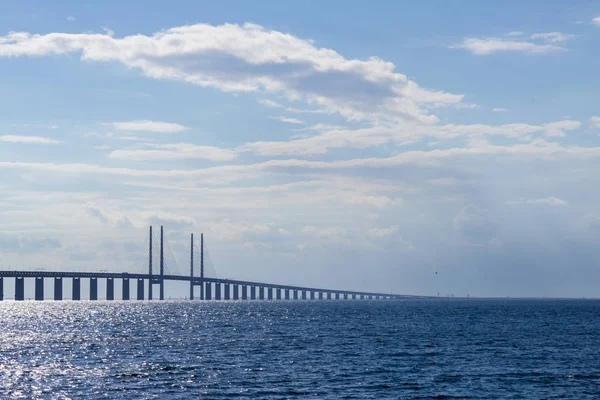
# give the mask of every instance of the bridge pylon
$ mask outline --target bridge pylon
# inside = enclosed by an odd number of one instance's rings
[[[163,226],[161,226],[160,235],[160,247],[159,270],[159,274],[157,278],[153,273],[153,243],[152,226],[150,226],[149,231],[149,259],[148,257],[149,265],[149,269],[148,276],[149,274],[148,291],[148,300],[153,300],[153,285],[158,284],[159,286],[159,299],[164,301],[164,233]]]

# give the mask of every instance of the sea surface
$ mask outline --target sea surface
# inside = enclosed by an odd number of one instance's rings
[[[431,399],[465,398],[482,399],[600,398],[600,301],[582,300],[433,300],[219,302],[87,302],[0,302],[0,399],[275,399],[310,398],[333,399]]]

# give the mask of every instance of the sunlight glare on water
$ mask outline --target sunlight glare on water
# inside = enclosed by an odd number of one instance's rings
[[[6,302],[0,304],[0,399],[61,399],[68,398],[147,399],[222,398],[331,398],[377,399],[454,397],[461,398],[588,398],[598,395],[600,368],[599,303],[592,301],[555,301],[412,300],[408,301],[188,302]]]

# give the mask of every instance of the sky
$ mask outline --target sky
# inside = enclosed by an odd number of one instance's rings
[[[186,274],[189,268],[189,233],[203,234],[218,277],[345,289],[442,296],[597,297],[600,280],[598,245],[600,238],[600,1],[426,1],[422,2],[306,1],[170,1],[135,2],[23,1],[0,4],[0,268],[122,271],[145,267],[148,225],[163,226],[175,261],[169,266]]]

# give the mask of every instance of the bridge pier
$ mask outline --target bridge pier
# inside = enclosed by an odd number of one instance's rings
[[[122,300],[130,300],[130,282],[129,278],[123,278],[122,281]]]
[[[260,300],[264,300],[265,299],[264,296],[264,287],[260,286],[259,289],[259,298]]]
[[[144,300],[144,279],[137,279],[137,300]]]
[[[224,300],[230,300],[230,284],[226,283],[225,285],[224,283]]]
[[[35,280],[35,299],[36,301],[40,301],[44,300],[44,279],[41,277],[36,277]]]
[[[251,294],[251,300],[256,300],[256,288],[255,286],[251,286],[250,288]]]
[[[246,300],[248,299],[247,292],[248,286],[246,285],[242,285],[242,300]]]
[[[306,290],[302,290],[302,299],[305,300],[307,299],[307,295]]]
[[[319,293],[319,300],[323,300],[323,293],[321,290]]]
[[[98,283],[97,278],[90,278],[90,300],[98,300]]]
[[[335,293],[335,299],[338,300],[340,299],[340,293]]]
[[[217,282],[216,284],[215,282],[215,300],[221,300],[221,284]]]
[[[331,300],[331,292],[327,292],[327,300]]]
[[[3,282],[3,277],[0,277],[0,301],[3,301],[4,297]]]
[[[212,300],[212,283],[210,282],[206,282],[205,285],[205,300]]]
[[[281,292],[281,288],[276,288],[276,300],[282,300]]]
[[[293,293],[293,298],[294,300],[298,300],[298,290],[295,290],[294,288]]]
[[[114,300],[114,278],[107,278],[106,287],[106,300]]]
[[[61,277],[55,277],[54,280],[54,299],[55,301],[59,301],[63,300],[63,284],[62,286],[63,281]]]
[[[73,278],[72,279],[72,300],[77,301],[81,300],[81,283],[80,278],[75,277]]]
[[[311,300],[315,300],[315,291],[312,291],[311,289],[310,294],[310,298]]]
[[[267,290],[267,296],[268,300],[273,300],[273,289],[272,287],[268,287]]]
[[[343,298],[345,300],[349,299],[348,298],[348,294],[346,293],[344,293]]]
[[[239,298],[239,285],[235,284],[233,286],[233,300],[238,300]]]
[[[15,280],[15,300],[18,301],[23,301],[24,299],[24,277],[16,277]]]
[[[285,289],[285,300],[290,300],[290,291],[289,289]]]

